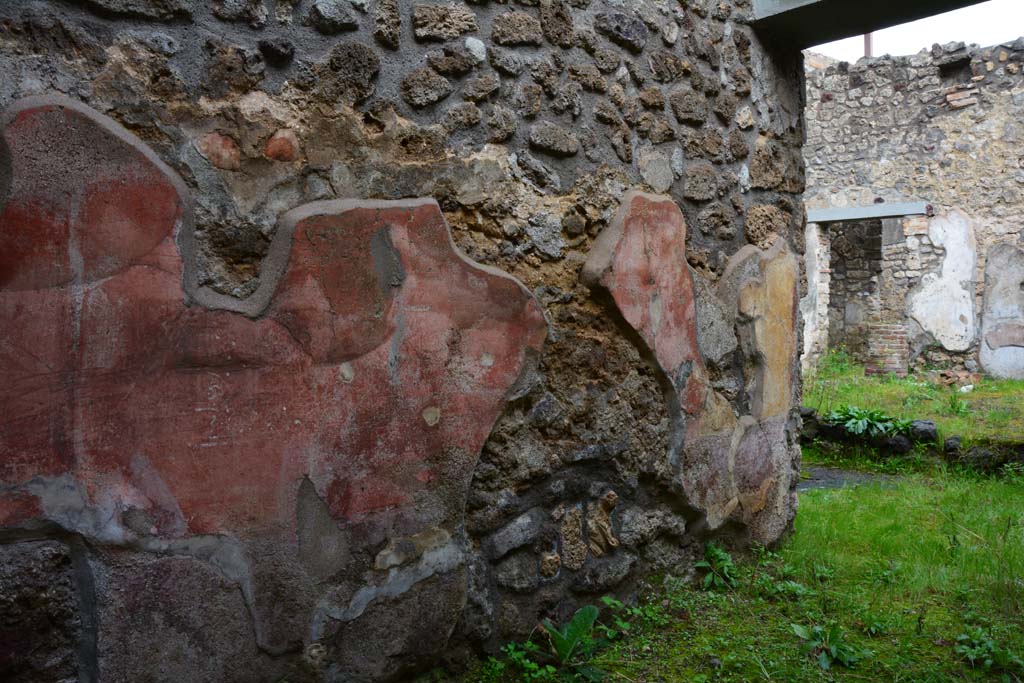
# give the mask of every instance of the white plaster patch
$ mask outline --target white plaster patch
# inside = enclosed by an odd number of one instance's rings
[[[985,276],[985,291],[979,359],[987,374],[1002,378],[1024,379],[1024,250],[1006,243],[993,246],[988,253]]]
[[[435,406],[429,406],[422,411],[422,417],[428,426],[436,426],[440,420],[440,409]]]
[[[800,299],[799,305],[804,324],[802,363],[803,372],[808,375],[815,370],[822,354],[827,350],[828,344],[829,326],[828,311],[830,282],[827,273],[830,263],[827,234],[816,223],[808,223],[805,228],[805,251],[804,258],[807,286],[807,290],[804,297]]]
[[[345,622],[351,621],[362,615],[370,604],[378,600],[399,598],[418,583],[436,575],[448,573],[461,567],[465,562],[465,554],[460,544],[453,541],[439,547],[433,548],[423,553],[415,565],[390,568],[383,583],[368,583],[355,592],[345,607],[332,601],[329,594],[322,597],[317,606],[311,621],[311,640],[320,640],[324,633],[329,619]],[[463,588],[452,588],[452,593],[456,596],[463,592]]]
[[[966,351],[972,344],[976,335],[974,304],[974,275],[976,260],[976,244],[973,228],[967,216],[957,211],[930,219],[928,233],[932,243],[946,249],[940,273],[927,273],[909,296],[908,315],[948,351]]]
[[[670,158],[660,152],[646,147],[640,151],[638,163],[642,179],[656,192],[663,193],[670,188],[675,178]]]
[[[355,374],[354,368],[351,362],[343,362],[338,369],[339,378],[345,383],[350,383],[354,380]]]

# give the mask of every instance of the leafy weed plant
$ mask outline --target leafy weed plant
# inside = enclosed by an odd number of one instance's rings
[[[949,415],[960,416],[965,416],[970,414],[970,409],[967,402],[955,393],[948,394],[948,397],[946,407],[946,411]]]
[[[599,615],[598,607],[587,605],[578,610],[570,621],[562,627],[558,627],[545,618],[542,625],[550,640],[553,653],[556,657],[560,668],[567,669],[588,681],[602,681],[606,674],[589,663],[600,643],[593,638],[594,629]]]
[[[824,421],[831,424],[842,425],[849,433],[874,437],[908,433],[910,429],[911,421],[890,416],[879,410],[864,409],[854,406],[842,406],[829,412],[823,416]]]
[[[803,641],[803,649],[805,653],[812,653],[821,669],[827,671],[831,669],[835,663],[849,668],[870,655],[868,651],[851,645],[846,639],[841,627],[836,624],[831,624],[827,626],[814,625],[809,627],[797,624],[791,624],[792,631]]]
[[[736,567],[730,554],[715,542],[709,542],[705,549],[704,560],[695,563],[696,568],[705,572],[701,585],[706,590],[727,590],[735,586],[737,578],[736,573]]]
[[[1017,673],[1024,673],[1024,660],[1014,652],[1000,645],[984,627],[976,625],[970,627],[966,632],[958,635],[954,651],[968,661],[970,666],[998,672]]]

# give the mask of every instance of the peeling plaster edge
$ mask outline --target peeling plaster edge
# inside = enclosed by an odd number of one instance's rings
[[[35,521],[21,527],[7,527],[0,534],[0,543],[12,541],[54,539],[82,548],[93,543],[113,546],[159,556],[178,556],[191,558],[201,562],[238,587],[250,617],[256,646],[262,651],[273,656],[283,655],[288,649],[269,646],[259,618],[250,563],[244,544],[236,538],[226,535],[196,535],[173,539],[137,535],[116,523],[114,509],[103,510],[88,504],[78,484],[67,475],[52,478],[36,477],[20,487],[11,487],[10,490],[22,489],[37,497],[41,502],[46,521]],[[82,584],[88,589],[92,581]]]
[[[417,564],[410,567],[392,567],[383,583],[374,585],[365,585],[352,596],[347,607],[341,607],[330,602],[328,597],[321,597],[314,611],[310,626],[310,642],[317,642],[323,638],[329,620],[345,622],[350,622],[360,617],[373,602],[379,599],[398,597],[409,591],[415,585],[438,574],[444,574],[465,565],[467,556],[461,544],[455,541],[451,541],[445,545],[429,550],[423,554]]]

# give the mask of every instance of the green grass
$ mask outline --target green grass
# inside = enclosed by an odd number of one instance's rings
[[[943,386],[924,377],[865,376],[863,366],[855,363],[843,351],[832,351],[823,360],[817,373],[805,379],[803,403],[823,413],[843,405],[849,405],[880,410],[895,417],[910,419],[932,419],[938,424],[941,437],[960,436],[967,443],[989,441],[1024,440],[1024,380],[981,379],[968,394],[959,393],[956,388]]]
[[[1024,680],[1024,668],[998,673],[985,670],[979,660],[974,668],[955,648],[960,634],[974,634],[1024,658],[1024,477],[993,479],[939,473],[934,476],[909,475],[894,482],[847,489],[810,491],[802,495],[794,531],[774,554],[763,551],[738,563],[738,579],[733,589],[714,591],[673,584],[648,592],[643,610],[637,610],[630,635],[600,652],[593,663],[609,673],[608,680],[652,683],[656,681],[893,681],[920,682]],[[849,669],[837,665],[826,673],[794,632],[792,624],[806,627],[839,625],[844,643],[857,652],[870,652],[870,656]],[[474,682],[523,680],[508,665],[502,673],[494,663],[461,679]],[[540,635],[533,640],[546,647]],[[611,618],[602,608],[602,620]]]

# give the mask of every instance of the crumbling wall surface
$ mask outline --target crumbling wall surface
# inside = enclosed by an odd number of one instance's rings
[[[803,347],[801,355],[801,367],[804,374],[811,372],[817,367],[820,360],[829,349],[829,321],[831,282],[831,241],[829,231],[814,223],[808,223],[805,228],[804,274],[806,281],[801,288],[802,297],[799,302],[800,311],[803,322]]]
[[[1024,249],[1008,244],[994,246],[990,251],[985,274],[985,307],[981,332],[981,343],[980,360],[986,372],[1001,378],[1024,378]]]
[[[527,634],[543,615],[559,619],[608,591],[628,598],[650,571],[689,575],[705,538],[775,542],[795,514],[798,256],[803,248],[800,57],[768,53],[747,25],[749,2],[549,1],[513,5],[397,0],[71,0],[0,5],[0,579],[0,679],[23,681],[399,680],[447,655],[451,662]]]
[[[807,73],[807,141],[805,152],[808,169],[807,206],[817,208],[870,205],[877,202],[924,201],[933,206],[934,218],[906,218],[899,244],[891,244],[883,275],[903,292],[911,352],[921,361],[953,362],[977,370],[986,257],[990,249],[1001,244],[1021,244],[1024,237],[1020,219],[1024,165],[1020,151],[1024,145],[1024,38],[988,49],[953,43],[911,56],[862,59],[855,64],[839,63],[815,56]]]

